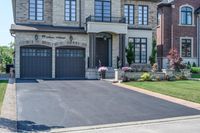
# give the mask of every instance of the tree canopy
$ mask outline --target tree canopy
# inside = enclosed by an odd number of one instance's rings
[[[4,72],[7,64],[13,64],[14,55],[13,57],[14,53],[13,43],[11,43],[7,46],[0,46],[0,72]]]

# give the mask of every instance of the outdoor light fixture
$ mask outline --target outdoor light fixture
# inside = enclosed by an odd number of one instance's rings
[[[73,40],[73,36],[71,34],[69,38],[70,40],[71,43]]]
[[[38,35],[36,33],[35,38],[36,42],[38,39]]]

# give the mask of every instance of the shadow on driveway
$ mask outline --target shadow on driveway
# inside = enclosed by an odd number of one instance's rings
[[[37,132],[46,131],[50,131],[52,129],[59,128],[63,128],[65,127],[51,126],[47,126],[42,124],[38,124],[34,122],[30,121],[16,121],[4,118],[0,118],[0,128],[9,130],[11,132],[28,132],[32,131]],[[17,130],[16,128],[17,126]]]

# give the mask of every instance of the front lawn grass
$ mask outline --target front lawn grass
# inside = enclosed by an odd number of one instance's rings
[[[0,81],[0,111],[2,106],[2,105],[4,97],[5,94],[8,81]]]
[[[155,92],[167,95],[178,98],[194,102],[199,103],[200,103],[200,81],[191,81],[187,80],[185,81],[174,81],[170,82],[166,81],[158,82],[129,82],[124,84],[128,85],[133,86]]]

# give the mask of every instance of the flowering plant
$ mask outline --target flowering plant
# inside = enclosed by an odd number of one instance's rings
[[[103,66],[101,67],[99,67],[98,72],[104,72],[108,71],[108,68]]]
[[[127,72],[133,71],[132,70],[132,68],[130,67],[124,67],[123,66],[122,71]]]

